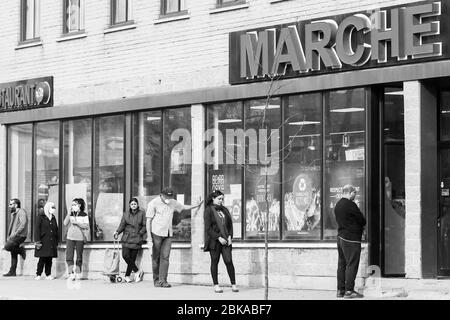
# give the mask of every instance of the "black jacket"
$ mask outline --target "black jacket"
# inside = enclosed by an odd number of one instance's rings
[[[366,224],[366,220],[356,204],[352,201],[348,199],[342,197],[337,203],[334,209],[336,219],[338,226],[338,236],[344,239],[354,241],[361,241],[363,230]]]
[[[207,206],[204,212],[204,227],[205,231],[204,240],[204,246],[203,250],[208,251],[215,248],[217,242],[220,235],[220,230],[215,218],[213,210],[211,206]],[[226,208],[222,206],[220,210],[224,213],[226,221],[226,226],[229,234],[233,239],[233,225],[231,216],[229,212]]]
[[[57,222],[54,215],[52,215],[52,219],[50,221],[44,213],[37,214],[35,225],[35,232],[34,236],[35,242],[41,242],[42,246],[39,250],[35,250],[35,257],[57,257],[57,247],[59,239],[58,234],[58,227]]]
[[[146,229],[146,219],[145,212],[139,208],[134,214],[129,211],[124,212],[121,222],[117,230],[118,235],[123,232],[121,240],[122,246],[133,249],[140,249],[145,239],[147,234]]]

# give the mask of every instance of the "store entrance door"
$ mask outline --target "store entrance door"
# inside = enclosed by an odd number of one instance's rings
[[[440,153],[440,207],[438,219],[438,270],[439,276],[450,276],[450,145],[441,148]]]

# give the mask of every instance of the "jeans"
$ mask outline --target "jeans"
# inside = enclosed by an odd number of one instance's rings
[[[122,247],[122,255],[124,260],[126,261],[127,265],[125,276],[130,276],[131,272],[131,271],[136,272],[139,270],[135,263],[139,250],[140,249],[133,249],[125,247]]]
[[[45,267],[45,275],[47,276],[51,275],[52,261],[52,257],[40,257],[37,266],[37,270],[36,275],[39,276],[41,275],[44,269],[44,265]]]
[[[354,291],[355,281],[359,265],[361,249],[361,244],[358,242],[351,242],[342,240],[339,236],[337,240],[338,256],[337,283],[337,289],[341,291]]]
[[[69,274],[73,272],[74,260],[74,251],[76,250],[77,257],[76,258],[76,273],[81,273],[82,264],[82,260],[84,245],[84,241],[79,241],[71,240],[67,239],[66,244],[66,260],[68,267],[68,272]]]
[[[169,265],[169,261],[172,239],[172,237],[162,237],[155,234],[151,233],[153,243],[152,252],[152,260],[153,278],[154,282],[158,282],[163,283],[167,282],[168,271]]]
[[[234,266],[232,260],[232,247],[227,245],[223,246],[219,241],[216,241],[215,249],[210,249],[211,263],[210,270],[214,285],[218,285],[218,265],[220,258],[221,253],[227,269],[228,274],[232,285],[236,285],[235,278],[235,271]]]
[[[25,250],[24,248],[19,246],[26,240],[26,237],[14,237],[7,241],[4,247],[5,250],[10,252],[11,256],[11,262],[10,273],[15,273],[16,271],[18,260],[18,254],[22,254],[26,251]]]

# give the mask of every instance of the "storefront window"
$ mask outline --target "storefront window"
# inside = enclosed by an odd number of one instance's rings
[[[93,186],[94,196],[93,200],[94,210],[94,222],[103,233],[103,240],[112,242],[114,233],[120,223],[124,208],[124,115],[118,116],[112,116],[95,119],[95,132],[94,177],[94,182]]]
[[[177,201],[183,204],[191,204],[191,165],[192,161],[191,136],[191,116],[190,107],[185,108],[169,109],[163,112],[164,135],[163,148],[163,160],[164,186],[171,186],[174,190]],[[183,212],[175,214],[174,219],[173,236],[174,240],[191,240],[191,211],[183,211]]]
[[[146,210],[148,204],[154,197],[158,196],[161,190],[162,175],[161,162],[161,153],[162,149],[161,140],[161,131],[162,115],[161,111],[153,111],[136,114],[133,120],[133,147],[134,151],[133,164],[133,188],[132,195],[138,198],[140,208]]]
[[[23,125],[18,125],[10,127],[8,133],[8,194],[8,200],[12,198],[18,198],[21,202],[21,207],[26,211],[29,220],[27,242],[31,241],[31,229],[32,225],[31,221],[32,203],[32,128],[32,124],[27,124]],[[8,211],[6,215],[7,223],[7,227],[10,225],[10,215]]]
[[[326,133],[325,142],[325,179],[326,183],[325,187],[323,216],[324,232],[323,239],[335,239],[337,232],[337,226],[334,214],[334,207],[336,203],[342,196],[342,187],[347,184],[351,184],[356,187],[357,193],[355,202],[365,215],[365,133],[366,129],[365,122],[366,104],[367,106],[365,88],[358,89],[342,90],[328,92],[324,94],[325,102],[325,118],[326,124],[325,129]]]
[[[35,136],[36,142],[35,153],[36,157],[34,195],[35,207],[34,214],[39,214],[44,212],[44,206],[47,201],[52,201],[60,210],[59,201],[59,160],[60,152],[59,148],[60,124],[57,120],[52,122],[47,122],[37,123],[35,126]],[[58,220],[58,215],[56,215],[56,219]]]
[[[280,151],[281,107],[279,98],[273,98],[267,104],[266,99],[256,100],[252,100],[245,103],[245,126],[244,124],[245,135],[249,138],[243,140],[246,146],[245,185],[245,189],[244,193],[246,222],[245,233],[245,238],[264,238],[265,223],[268,215],[268,224],[269,238],[274,239],[279,239],[280,235],[280,202],[281,198],[280,163]]]
[[[234,238],[241,238],[242,232],[242,181],[243,161],[237,159],[244,159],[245,148],[243,142],[235,138],[235,134],[239,129],[243,129],[243,110],[241,102],[232,102],[213,105],[208,111],[207,126],[208,130],[207,135],[207,142],[206,153],[208,169],[208,194],[215,190],[221,190],[224,194],[224,204],[228,209],[232,216],[233,222],[233,234]]]
[[[306,94],[304,95],[290,96],[286,98],[286,102],[284,126],[284,136],[283,161],[284,173],[283,177],[284,191],[284,214],[283,229],[285,238],[320,239],[321,235],[321,195],[322,133],[322,94]]]
[[[71,202],[75,198],[81,198],[85,200],[86,204],[86,211],[92,219],[91,167],[92,129],[92,119],[85,119],[80,120],[68,121],[63,123],[64,133],[63,139],[64,143],[64,183],[65,193],[64,197],[65,205],[60,209],[64,218],[70,211]],[[65,239],[67,230],[64,226],[60,226],[63,228],[63,239]],[[95,240],[100,240],[97,233],[97,237],[94,237]]]

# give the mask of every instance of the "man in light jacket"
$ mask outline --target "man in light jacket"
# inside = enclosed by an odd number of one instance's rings
[[[18,259],[19,253],[25,261],[26,255],[25,249],[20,245],[25,241],[27,237],[28,229],[28,220],[27,215],[25,210],[21,208],[21,204],[20,200],[16,198],[12,198],[9,203],[9,207],[11,215],[11,219],[8,230],[7,241],[4,247],[5,250],[11,252],[11,266],[9,272],[3,275],[4,277],[16,276],[16,271]]]

